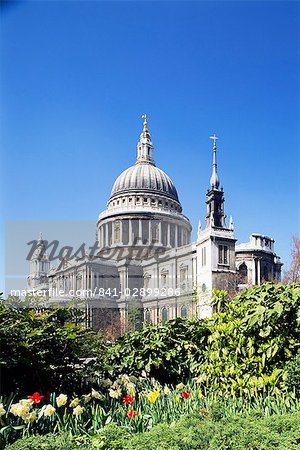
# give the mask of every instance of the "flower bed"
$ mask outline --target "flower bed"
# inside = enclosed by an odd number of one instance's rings
[[[92,389],[90,393],[80,396],[69,396],[63,393],[58,395],[52,394],[48,397],[37,392],[17,401],[12,398],[4,401],[0,406],[0,410],[3,442],[11,442],[21,436],[29,436],[34,434],[59,433],[66,432],[72,436],[95,436],[109,424],[113,423],[118,426],[125,427],[128,432],[137,433],[149,431],[153,427],[161,423],[170,424],[180,420],[183,416],[192,417],[197,417],[208,420],[217,420],[237,414],[243,417],[251,416],[254,414],[267,416],[300,411],[300,401],[292,394],[288,395],[245,397],[223,396],[216,394],[206,394],[196,380],[187,385],[180,383],[174,388],[163,386],[153,379],[149,381],[143,378],[138,379],[123,375],[113,382],[108,379],[101,382],[101,390]]]

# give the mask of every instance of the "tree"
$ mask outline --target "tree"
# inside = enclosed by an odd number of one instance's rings
[[[128,305],[127,313],[128,317],[128,328],[131,330],[138,331],[136,330],[141,330],[143,326],[143,311],[141,303],[138,299],[133,298],[129,300]]]
[[[292,246],[291,257],[292,259],[291,264],[289,269],[285,274],[284,279],[284,283],[288,284],[291,283],[300,283],[300,241],[298,236],[293,234],[292,239]]]

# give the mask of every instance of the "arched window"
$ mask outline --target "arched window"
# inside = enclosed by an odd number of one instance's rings
[[[151,275],[146,273],[144,276],[144,287],[145,289],[149,288],[151,279]]]
[[[166,307],[163,307],[161,312],[162,316],[162,324],[164,325],[168,319],[168,311]]]
[[[242,284],[246,284],[248,281],[248,269],[246,264],[244,263],[242,263],[239,268],[238,270],[240,279],[240,283]]]
[[[169,272],[165,270],[164,269],[161,273],[161,283],[163,287],[166,287],[168,283],[168,278]]]
[[[147,324],[150,324],[151,322],[151,313],[149,309],[146,309],[145,314],[145,320]]]
[[[181,308],[181,316],[182,318],[186,318],[187,316],[187,309],[185,305],[182,305]]]

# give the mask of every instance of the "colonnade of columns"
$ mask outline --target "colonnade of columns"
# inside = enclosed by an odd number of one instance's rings
[[[148,246],[150,242],[161,246],[172,247],[176,247],[190,243],[189,231],[183,226],[178,224],[160,220],[149,220],[140,218],[138,219],[119,219],[101,224],[98,229],[98,238],[100,248],[113,246],[114,245],[126,245],[131,246],[135,244],[143,244],[143,240]],[[173,240],[171,237],[171,228],[173,228]],[[163,223],[166,227],[163,236]],[[135,223],[135,227],[133,227],[133,223]]]

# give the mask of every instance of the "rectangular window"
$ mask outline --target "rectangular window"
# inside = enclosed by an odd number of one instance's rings
[[[228,264],[228,246],[224,245],[219,245],[219,256],[218,258],[219,264]]]
[[[223,251],[224,255],[223,256],[224,264],[228,264],[228,248],[227,246],[223,246]]]
[[[202,266],[206,266],[206,247],[205,247],[203,248],[202,249]]]
[[[180,271],[180,283],[182,283],[182,282],[186,281],[187,277],[187,268],[181,268]]]

